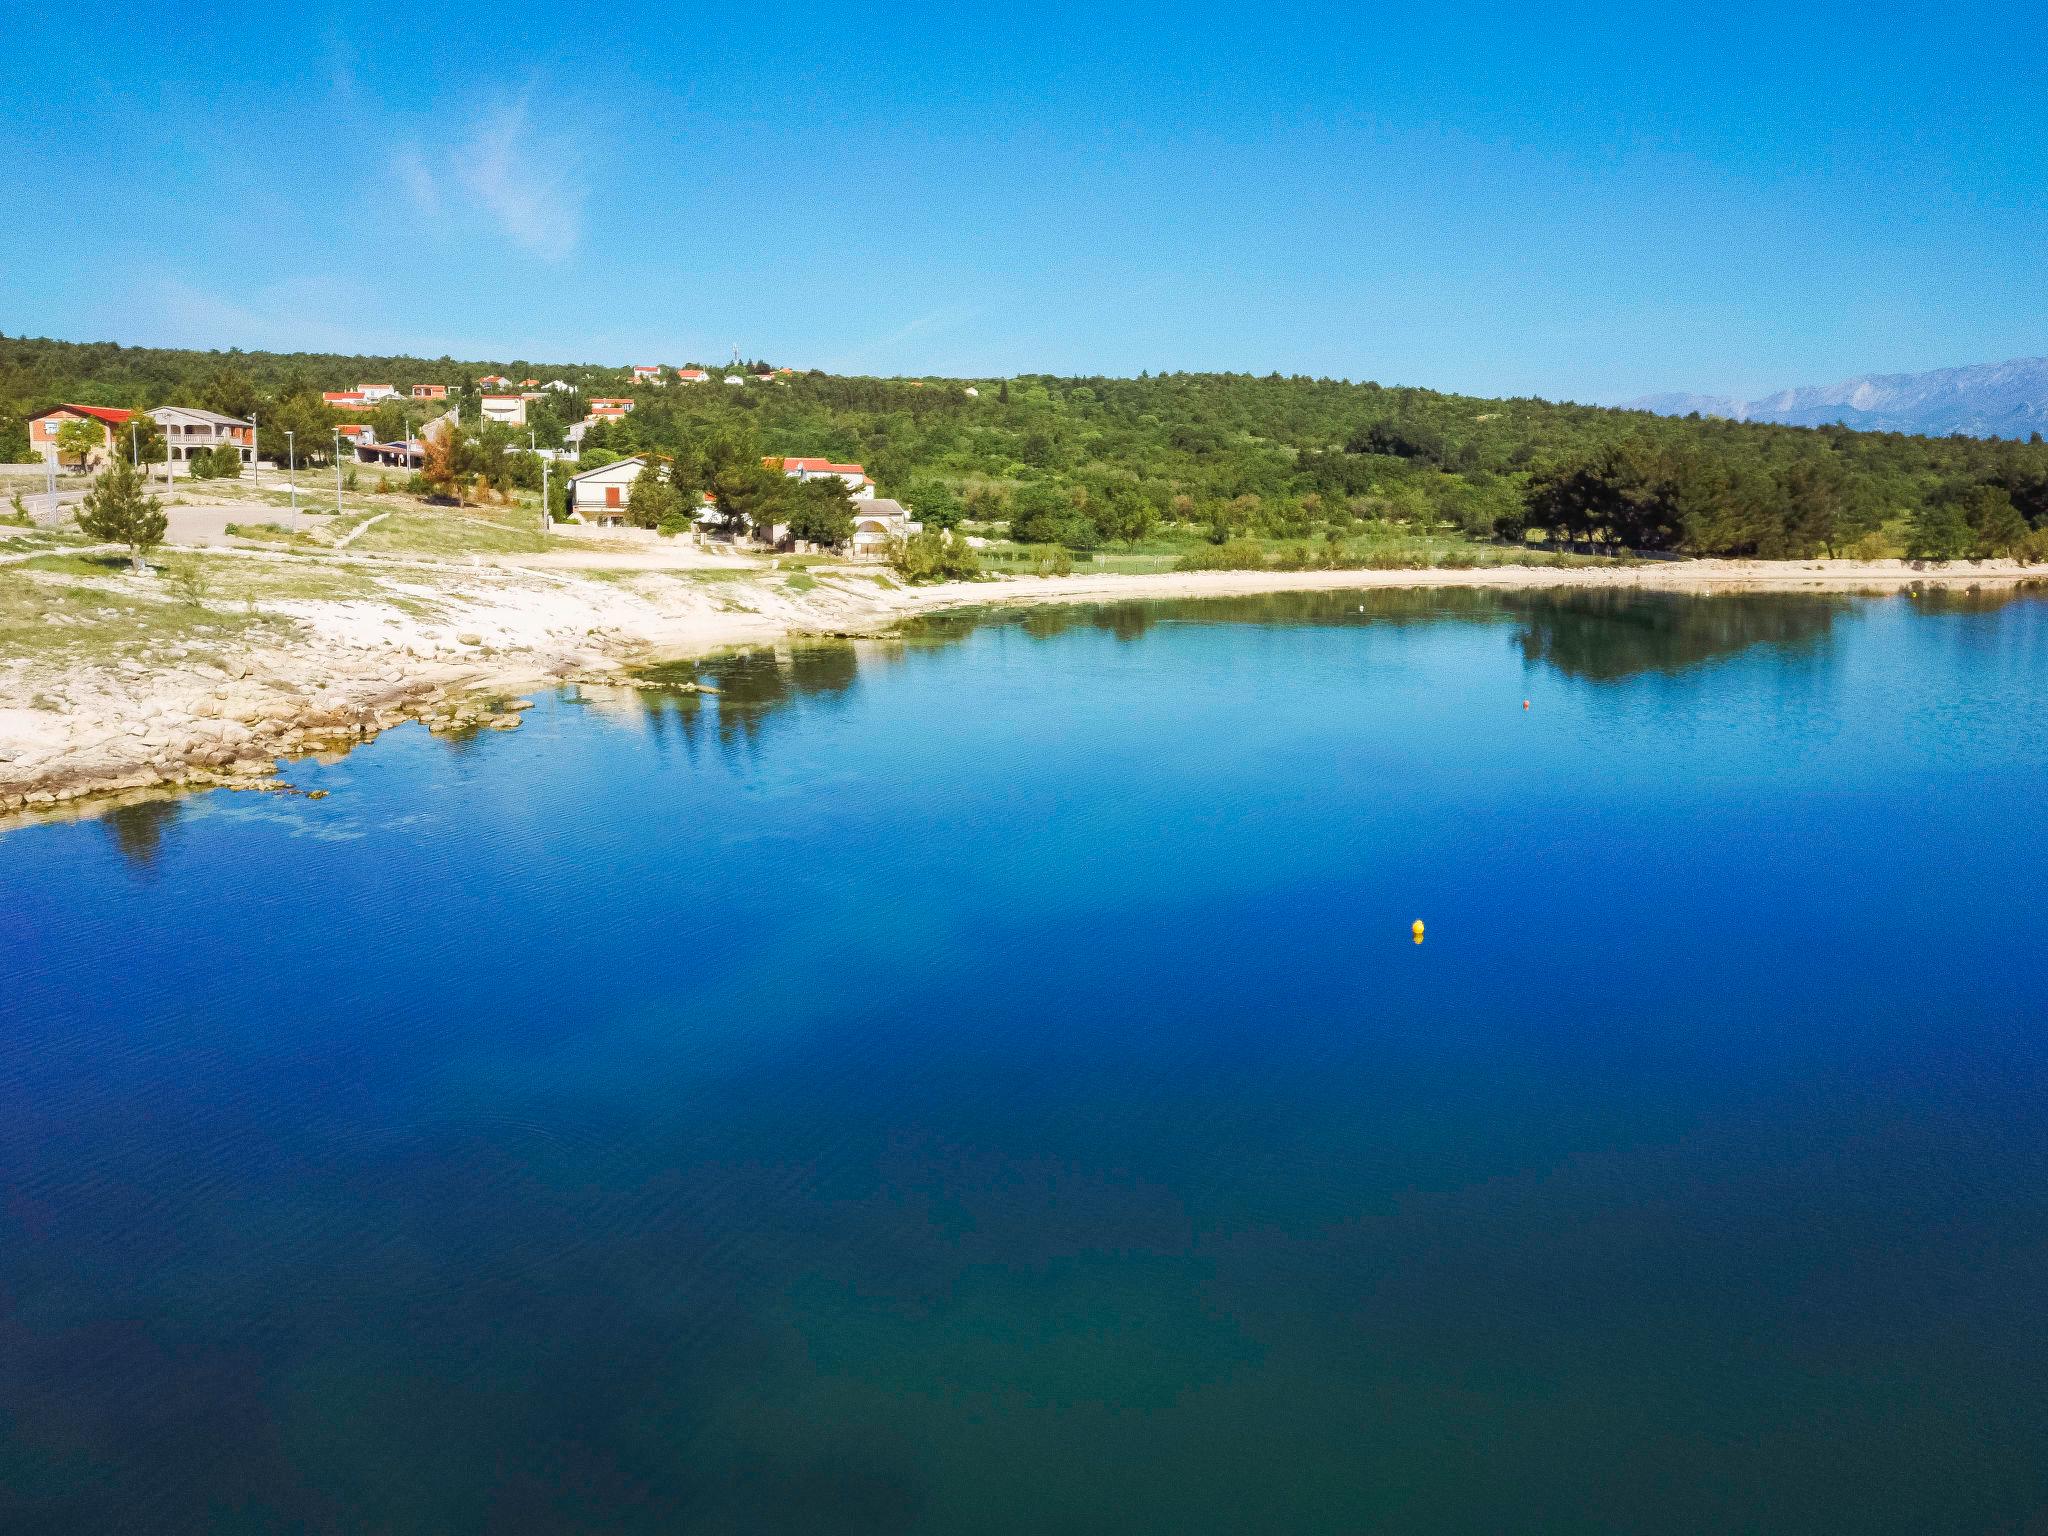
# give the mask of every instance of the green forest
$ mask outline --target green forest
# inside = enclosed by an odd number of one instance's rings
[[[1778,558],[1896,553],[1934,559],[2013,554],[2048,559],[2048,448],[2044,443],[1877,434],[1646,414],[1524,398],[1496,400],[1295,375],[1165,374],[1131,378],[869,379],[800,372],[768,384],[629,387],[625,368],[534,361],[189,351],[0,337],[0,460],[27,457],[26,414],[59,401],[139,407],[177,402],[260,416],[266,433],[292,426],[301,444],[322,441],[334,420],[318,395],[365,381],[447,384],[473,423],[475,380],[486,373],[569,382],[577,391],[534,402],[531,426],[542,447],[558,441],[592,396],[635,396],[634,413],[590,429],[584,460],[649,451],[672,460],[680,483],[759,494],[730,469],[765,456],[816,455],[862,462],[881,490],[941,527],[968,520],[1026,543],[1089,551],[1173,539],[1225,549],[1273,539],[1330,547],[1375,529],[1408,528],[1518,545],[1532,538],[1591,552],[1657,551]],[[370,420],[393,437],[437,407],[389,402]]]

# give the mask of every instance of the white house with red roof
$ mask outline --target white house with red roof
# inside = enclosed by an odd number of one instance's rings
[[[631,369],[632,381],[637,383],[663,384],[664,369],[662,365],[634,365]]]
[[[688,384],[707,382],[710,376],[706,370],[699,368],[684,368],[676,370],[676,378],[678,382]]]
[[[399,392],[393,385],[386,383],[359,384],[355,391],[367,402],[374,404],[382,400],[396,398]]]
[[[610,416],[623,415],[632,411],[636,403],[631,397],[593,397],[588,403],[591,414]]]
[[[61,462],[57,444],[59,434],[65,423],[72,421],[97,422],[101,428],[101,443],[85,459],[88,468],[102,464],[112,452],[116,430],[125,428],[133,416],[133,412],[116,408],[71,404],[61,404],[30,415],[27,419],[31,447],[47,462]]]
[[[375,442],[376,436],[374,428],[368,424],[345,424],[336,429],[343,441],[352,445],[358,445]]]
[[[340,410],[366,410],[373,407],[361,390],[323,391],[323,403],[330,408]]]
[[[502,375],[493,374],[480,378],[477,382],[480,388],[488,390],[500,390],[512,387],[514,383],[510,378]]]
[[[825,477],[836,477],[846,484],[849,495],[857,499],[870,499],[876,495],[876,488],[861,465],[835,462],[820,458],[785,457],[781,458],[768,457],[763,460],[764,465],[800,482]]]

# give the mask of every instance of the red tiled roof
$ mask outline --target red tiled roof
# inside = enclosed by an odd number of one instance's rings
[[[66,411],[98,420],[105,424],[115,426],[126,424],[136,413],[123,409],[65,403],[36,413],[27,419],[33,420],[61,411]]]
[[[865,477],[864,467],[858,464],[842,464],[819,458],[783,457],[779,462],[785,473],[791,470],[819,473],[853,474]],[[765,465],[774,468],[778,460],[771,456],[763,459]]]

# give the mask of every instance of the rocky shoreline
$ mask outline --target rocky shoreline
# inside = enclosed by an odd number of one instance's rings
[[[531,690],[577,682],[617,682],[633,664],[797,638],[881,634],[906,617],[964,607],[1419,586],[1554,587],[1614,586],[1696,592],[1759,591],[1900,592],[1911,588],[2008,587],[2045,578],[2042,571],[1999,561],[1925,571],[1896,562],[1688,562],[1628,568],[1497,567],[1467,570],[1166,573],[1057,579],[1021,578],[911,590],[826,586],[802,596],[756,587],[745,600],[667,602],[627,588],[595,584],[565,613],[559,588],[542,597],[530,588],[466,594],[466,628],[401,623],[373,603],[379,633],[366,640],[360,604],[306,612],[295,632],[230,656],[180,657],[151,667],[129,660],[62,683],[50,708],[0,707],[0,817],[12,820],[80,802],[141,791],[219,786],[262,787],[291,759],[348,750],[394,727],[418,720],[434,731],[516,728]]]

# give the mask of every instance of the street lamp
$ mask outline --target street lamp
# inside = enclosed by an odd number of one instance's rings
[[[550,528],[550,481],[549,474],[550,460],[541,457],[543,472],[543,492],[540,525],[540,530],[544,537]],[[531,448],[538,457],[536,432],[530,428],[529,436]]]
[[[337,425],[333,430],[334,436],[334,460],[336,483],[337,506],[336,511],[338,517],[343,513],[342,494],[342,473],[339,429]]]
[[[299,525],[295,471],[295,431],[287,428],[288,448],[288,481],[290,486],[292,521],[293,532],[298,531]]]

